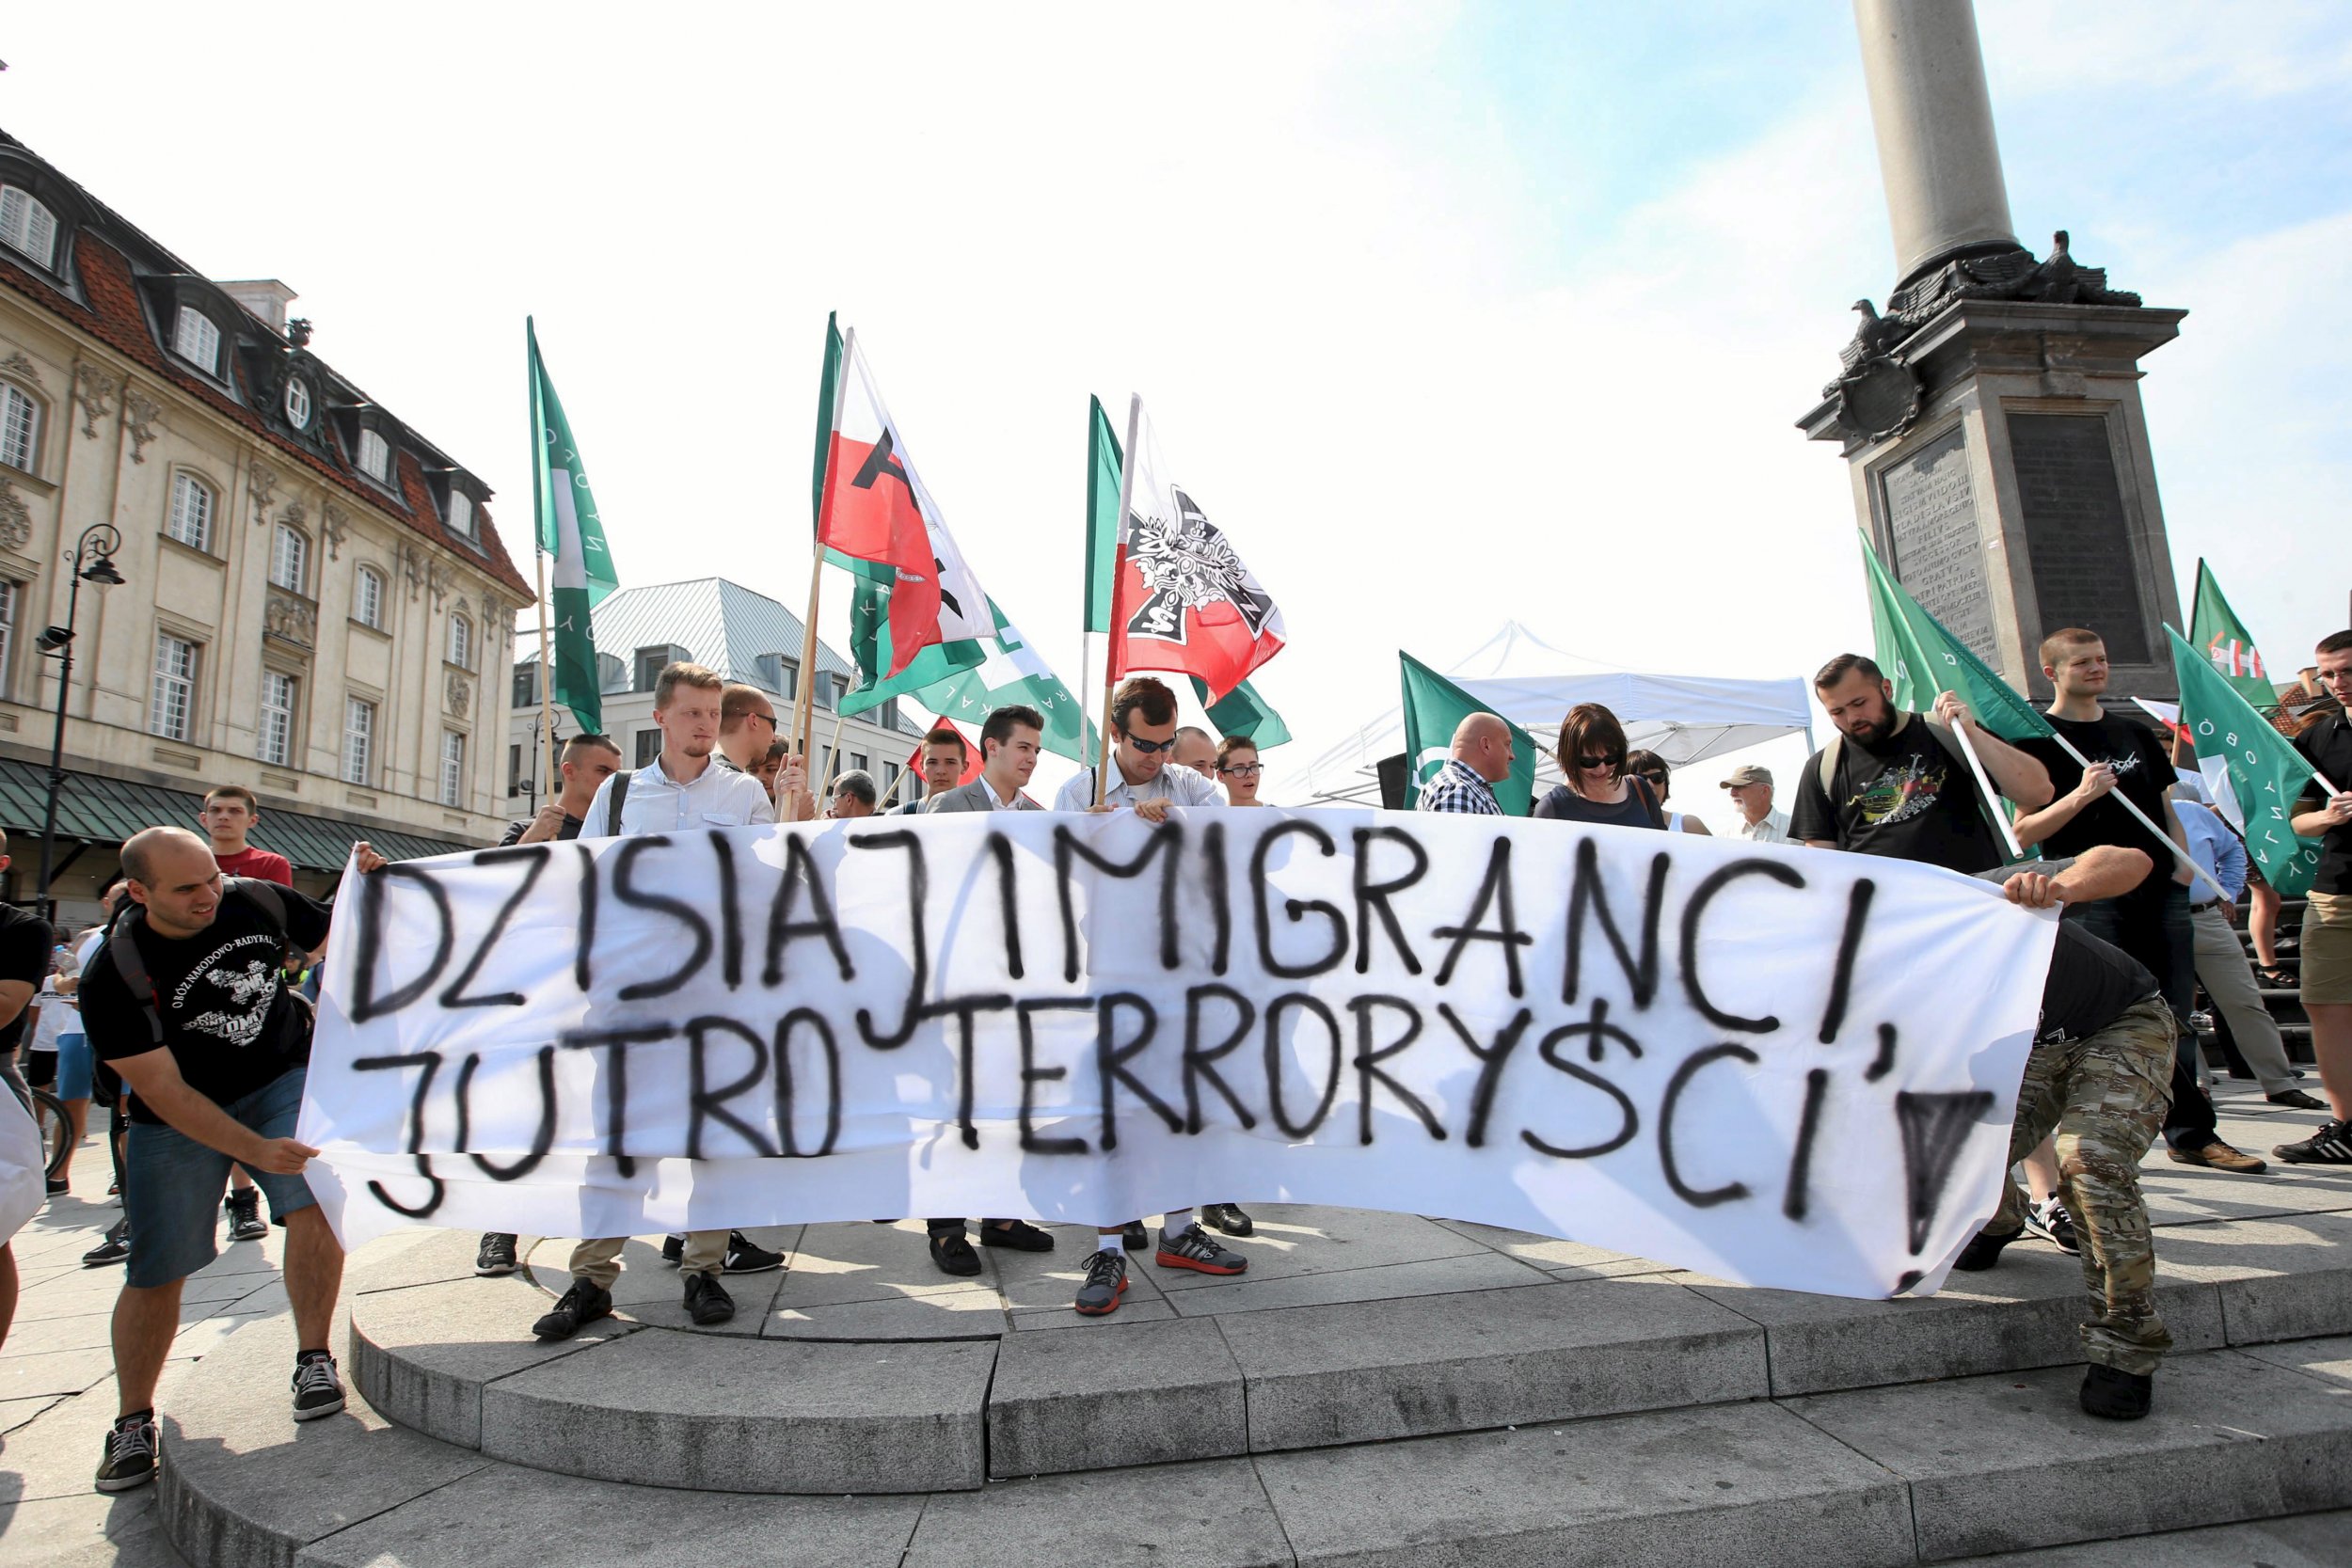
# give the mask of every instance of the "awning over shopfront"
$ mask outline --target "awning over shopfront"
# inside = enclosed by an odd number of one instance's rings
[[[114,780],[86,772],[67,771],[59,796],[56,829],[59,843],[116,848],[132,834],[152,826],[183,826],[197,832],[201,794]],[[284,855],[296,870],[340,875],[354,839],[364,838],[390,860],[418,859],[471,848],[477,846],[375,828],[267,805],[248,837],[254,847]],[[29,869],[41,827],[47,796],[46,768],[21,761],[0,759],[0,825],[12,838],[11,850],[19,864]]]

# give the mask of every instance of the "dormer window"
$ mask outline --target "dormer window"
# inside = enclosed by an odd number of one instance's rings
[[[45,271],[54,266],[57,231],[56,216],[25,189],[14,186],[0,187],[0,243],[27,257]]]
[[[471,499],[462,491],[453,486],[450,493],[447,517],[449,529],[453,532],[469,537],[473,534],[473,511]]]
[[[297,430],[307,429],[312,410],[311,391],[306,380],[299,376],[293,376],[287,381],[283,395],[283,410],[289,424]]]
[[[380,434],[372,429],[363,429],[359,435],[358,456],[358,466],[364,473],[380,482],[389,481],[390,463],[389,446]]]
[[[207,315],[190,306],[183,305],[177,309],[173,339],[173,352],[212,376],[219,376],[221,335],[218,327]]]

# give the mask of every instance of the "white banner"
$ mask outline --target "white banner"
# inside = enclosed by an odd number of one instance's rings
[[[1866,1297],[1932,1288],[1997,1200],[2016,1089],[2033,1034],[2053,927],[1982,883],[1908,863],[1676,834],[1460,816],[1276,810],[1178,812],[1157,829],[1132,815],[988,814],[553,843],[407,863],[343,880],[299,1136],[323,1149],[310,1180],[346,1244],[405,1223],[571,1237],[958,1213],[1105,1225],[1213,1199],[1343,1205],[1438,1215],[1551,1234],[1760,1285]]]

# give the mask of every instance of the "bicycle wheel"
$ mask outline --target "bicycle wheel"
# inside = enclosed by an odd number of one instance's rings
[[[64,1169],[72,1152],[72,1128],[63,1102],[47,1090],[35,1088],[32,1092],[35,1116],[41,1138],[45,1175],[49,1180],[56,1179]]]

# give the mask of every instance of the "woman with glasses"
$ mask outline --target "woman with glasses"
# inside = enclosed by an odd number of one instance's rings
[[[1654,751],[1635,750],[1629,754],[1627,764],[1628,773],[1649,784],[1662,809],[1669,798],[1669,768]],[[1699,819],[1691,815],[1666,810],[1666,831],[1711,836],[1711,831]]]
[[[1534,806],[1535,818],[1663,830],[1667,817],[1648,782],[1628,772],[1629,748],[1620,721],[1605,705],[1585,703],[1572,709],[1561,726],[1555,756],[1565,780]]]
[[[1263,768],[1256,746],[1250,739],[1241,736],[1226,736],[1219,746],[1216,762],[1216,774],[1226,792],[1228,805],[1233,807],[1257,807],[1266,804],[1259,797]]]

